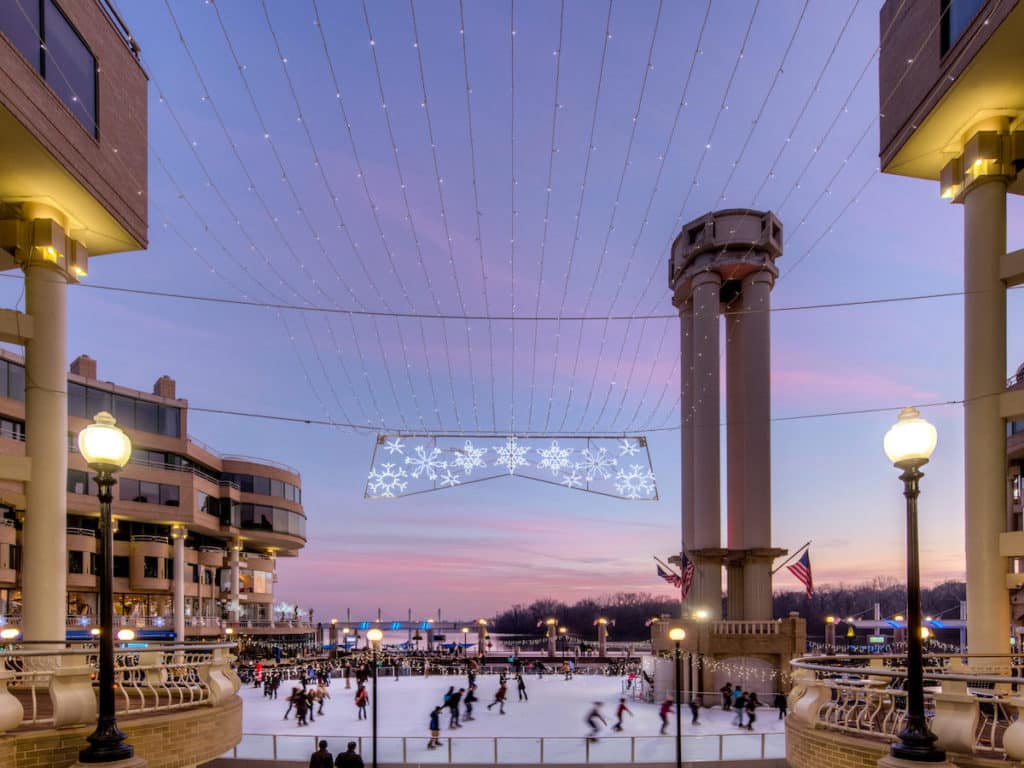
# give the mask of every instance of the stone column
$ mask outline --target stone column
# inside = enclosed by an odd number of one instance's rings
[[[179,525],[173,525],[170,532],[174,543],[174,583],[173,606],[174,625],[176,640],[180,643],[185,642],[186,637],[185,618],[185,539],[187,535],[187,529]]]
[[[737,552],[731,552],[727,557],[726,565],[727,579],[727,619],[732,620],[741,620],[746,618],[744,610],[744,587],[745,561],[742,549]]]
[[[719,318],[721,277],[715,272],[708,271],[697,274],[692,281],[693,325],[693,496],[695,525],[693,546],[699,549],[718,549],[721,543],[720,528],[720,463]],[[710,619],[721,619],[721,564],[718,558],[695,556],[695,585],[697,593],[694,603],[707,611]]]
[[[478,623],[477,627],[478,639],[477,637],[478,647],[478,656],[482,658],[486,657],[486,644],[487,634],[486,625]]]
[[[68,439],[66,364],[67,360],[66,319],[67,277],[57,266],[33,255],[25,268],[26,311],[34,321],[34,336],[25,345],[26,390],[25,396],[26,432],[26,454],[31,461],[29,481],[26,485],[26,510],[24,523],[22,553],[23,631],[25,640],[64,642],[66,630],[66,584],[67,554],[66,535]]]
[[[747,424],[745,409],[747,398],[747,388],[757,386],[746,366],[744,355],[746,351],[743,334],[749,319],[743,312],[745,303],[738,301],[732,304],[733,314],[725,315],[726,351],[726,435],[727,545],[729,549],[743,549],[745,545],[745,528],[744,521],[746,506],[745,491],[747,487],[744,464],[746,454],[744,447]],[[730,586],[729,595],[729,611],[732,619],[732,590]]]
[[[228,616],[229,622],[238,623],[240,614],[240,600],[239,589],[240,585],[239,570],[240,565],[239,560],[239,555],[241,548],[241,542],[236,540],[232,543],[230,553],[231,582],[230,583],[230,602]]]
[[[553,658],[556,656],[557,630],[557,625],[548,625],[548,645],[547,654],[549,658]]]
[[[603,620],[599,620],[597,625],[598,629],[598,656],[605,659],[607,650],[607,622]]]
[[[964,194],[964,445],[965,467],[967,599],[967,639],[972,654],[1003,654],[1009,652],[1010,620],[1005,578],[1008,563],[999,553],[999,536],[1005,529],[1006,432],[997,394],[1005,390],[1006,366],[1006,289],[1000,278],[1000,261],[1006,250],[1006,181],[1002,176],[977,180]],[[927,479],[924,486],[924,502],[927,506]]]
[[[771,546],[771,479],[770,296],[775,276],[767,271],[758,271],[743,278],[740,305],[742,312],[738,346],[743,362],[744,385],[741,390],[743,427],[737,434],[739,444],[737,448],[742,468],[742,539],[744,548],[751,550],[744,568],[744,618],[748,620],[770,620],[773,614],[771,572],[772,559],[769,554],[756,555],[755,550],[768,550]],[[730,462],[728,475],[733,475],[733,466]],[[733,439],[730,433],[730,448]]]
[[[688,299],[680,306],[681,366],[680,370],[681,390],[681,459],[682,501],[681,506],[683,541],[683,549],[695,547],[695,512],[693,491],[694,473],[693,465],[694,459],[693,406],[693,301]]]

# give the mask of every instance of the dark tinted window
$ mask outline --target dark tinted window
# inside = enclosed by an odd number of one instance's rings
[[[271,495],[271,484],[269,478],[258,476],[253,476],[253,492],[262,495]]]
[[[83,551],[69,550],[68,553],[68,573],[73,574],[83,574],[84,563]]]
[[[9,370],[10,364],[4,360],[0,360],[0,397],[9,397]]]
[[[191,574],[191,583],[199,583],[199,575],[198,564],[190,564],[189,567]]]
[[[41,49],[40,44],[40,32],[39,5],[37,0],[10,0],[0,4],[0,29],[12,42],[19,51],[38,72],[40,66]]]
[[[155,556],[144,556],[143,569],[143,576],[146,578],[159,578],[159,558]]]
[[[139,486],[139,501],[143,501],[149,503],[159,503],[160,499],[160,484],[147,481],[140,481]]]
[[[86,398],[87,388],[83,385],[73,382],[68,382],[68,415],[83,418],[91,418],[87,411],[87,402]]]
[[[253,492],[254,484],[254,479],[252,475],[243,475],[237,475],[237,479],[241,492]]]
[[[158,433],[159,429],[158,406],[154,403],[138,400],[135,405],[135,428],[139,430],[151,433]]]
[[[98,413],[102,411],[111,412],[113,411],[112,397],[111,393],[88,386],[86,394],[86,418],[92,419]]]
[[[89,553],[89,575],[98,575],[99,571],[99,562],[97,553]]]
[[[168,579],[174,579],[174,559],[164,559],[164,571],[163,578]]]
[[[46,80],[49,85],[71,110],[92,135],[96,136],[96,61],[80,36],[52,1],[46,0],[44,4],[44,36],[46,48],[43,67]],[[17,0],[23,5],[29,4],[29,0]]]
[[[9,371],[8,382],[8,396],[12,399],[23,401],[25,398],[25,370],[23,366],[12,364],[8,366]]]
[[[139,480],[123,478],[118,481],[119,489],[119,499],[123,501],[133,501],[138,500],[139,494]]]
[[[119,426],[126,429],[134,429],[136,425],[135,418],[135,400],[130,397],[115,394],[113,397],[113,414],[117,421]]]
[[[281,480],[271,479],[270,484],[270,491],[271,495],[281,498],[285,498],[284,484]]]
[[[159,487],[160,489],[160,504],[168,506],[179,506],[179,487],[177,486],[161,484]]]
[[[175,407],[161,405],[159,407],[159,433],[167,436],[180,437],[180,409]]]
[[[25,441],[25,427],[24,423],[5,419],[0,419],[0,437],[22,441]]]
[[[128,556],[121,556],[115,555],[113,558],[113,576],[119,578],[128,578],[130,571],[130,561]]]
[[[941,0],[942,15],[940,27],[941,31],[941,53],[944,54],[953,47],[966,30],[974,18],[985,4],[986,0]]]

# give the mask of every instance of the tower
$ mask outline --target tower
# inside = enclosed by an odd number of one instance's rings
[[[768,620],[772,618],[771,561],[785,551],[771,548],[770,326],[770,292],[778,273],[775,262],[782,252],[782,225],[773,213],[742,209],[730,209],[709,213],[686,224],[672,245],[669,263],[669,284],[681,321],[682,483],[682,524],[684,548],[695,565],[694,583],[686,603],[690,611],[705,610],[709,618],[721,619],[721,567],[728,569],[728,619]],[[720,352],[722,317],[724,316],[726,361],[727,544],[721,543],[720,392]]]

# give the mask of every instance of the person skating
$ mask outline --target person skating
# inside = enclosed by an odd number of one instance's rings
[[[427,745],[429,749],[440,747],[441,743],[439,739],[440,725],[441,706],[437,706],[431,711],[429,723],[429,727],[431,734],[431,738]]]
[[[300,691],[296,696],[296,704],[295,702],[297,726],[304,726],[308,725],[307,720],[307,715],[309,712],[309,704],[306,695]]]
[[[324,683],[320,682],[317,687],[315,696],[318,706],[317,715],[323,715],[323,707],[325,699],[329,699],[331,698],[328,690]]]
[[[355,704],[358,710],[358,720],[363,720],[367,718],[367,707],[369,696],[365,685],[359,685],[356,693],[354,699]]]
[[[316,689],[312,687],[303,691],[306,699],[308,719],[310,723],[315,722],[314,710],[316,697]]]
[[[740,728],[745,728],[743,716],[748,704],[748,696],[745,692],[741,692],[739,696],[734,700],[733,707],[736,713],[733,724],[738,726]]]
[[[505,680],[501,679],[493,701],[487,706],[488,711],[496,704],[498,705],[500,714],[505,715],[504,704],[507,694],[507,684]]]
[[[356,741],[349,741],[346,752],[339,753],[335,760],[334,764],[335,768],[364,768],[364,764],[362,758],[356,751]]]
[[[594,742],[598,741],[597,735],[600,731],[600,724],[607,725],[607,723],[601,712],[602,702],[595,702],[586,719],[587,724],[590,726],[591,730],[587,737],[587,741]]]
[[[691,699],[689,705],[692,717],[691,725],[695,725],[699,724],[699,715],[701,704],[698,697],[696,696]]]
[[[753,725],[756,720],[756,709],[760,704],[756,692],[752,692],[748,697],[746,704],[746,709],[748,720],[746,727],[747,730],[753,730]]]
[[[661,736],[665,734],[669,723],[669,714],[672,712],[674,704],[674,700],[672,696],[668,696],[661,704],[659,710],[659,714],[662,723],[660,731]]]
[[[783,719],[786,717],[788,709],[788,698],[781,692],[776,694],[773,702],[773,706],[778,709],[778,719]]]
[[[450,719],[449,728],[453,729],[462,727],[459,721],[460,711],[460,706],[466,689],[460,689],[448,698],[447,706],[450,712]]]
[[[525,681],[521,672],[517,672],[516,676],[518,695],[518,701],[528,701],[528,698]]]
[[[627,713],[631,716],[633,716],[632,711],[628,708],[625,697],[620,698],[616,713],[617,720],[613,728],[614,731],[619,732],[623,731],[623,716]]]
[[[465,714],[462,719],[465,721],[471,721],[475,719],[472,713],[472,704],[478,700],[475,694],[477,686],[474,684],[469,687],[463,700],[465,707]]]
[[[287,708],[283,719],[287,720],[290,713],[296,706],[297,699],[300,694],[300,689],[297,687],[293,687],[292,692],[288,698],[288,708]]]
[[[731,682],[727,682],[720,690],[722,697],[722,711],[728,711],[731,709],[733,696],[733,688]]]
[[[322,739],[318,744],[319,749],[310,756],[309,768],[333,768],[334,763],[332,754],[327,750],[328,742]]]

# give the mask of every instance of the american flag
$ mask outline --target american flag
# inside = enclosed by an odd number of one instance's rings
[[[683,578],[671,571],[667,571],[660,566],[662,565],[657,565],[657,574],[667,582],[677,588],[681,588],[683,584]]]
[[[691,588],[695,570],[695,565],[687,556],[684,551],[682,554],[682,576],[680,581],[682,599],[686,599]]]
[[[813,593],[813,584],[810,560],[809,559],[809,547],[796,563],[787,566],[787,568],[800,582],[804,584],[807,598],[810,599]]]

